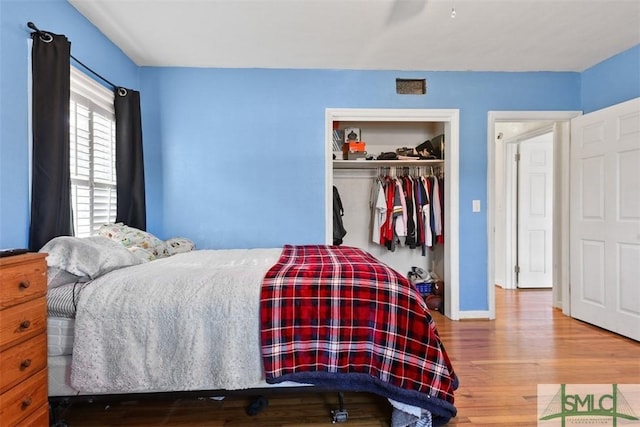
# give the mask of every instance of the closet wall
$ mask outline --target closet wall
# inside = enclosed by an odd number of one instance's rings
[[[382,174],[400,175],[408,173],[414,176],[445,173],[443,160],[395,161],[360,160],[342,160],[342,151],[334,151],[336,159],[333,163],[333,184],[338,188],[344,209],[343,223],[347,233],[343,240],[343,245],[355,246],[364,249],[404,275],[415,265],[429,271],[433,270],[440,278],[444,278],[444,244],[437,244],[431,249],[427,248],[424,255],[420,247],[412,249],[408,246],[397,245],[394,252],[372,241],[372,192],[375,188],[376,177]],[[361,129],[361,140],[366,143],[367,154],[376,157],[382,152],[393,152],[402,147],[414,148],[424,141],[444,133],[444,124],[440,122],[380,121],[358,122],[354,121],[334,122],[334,128],[342,129],[355,127]]]

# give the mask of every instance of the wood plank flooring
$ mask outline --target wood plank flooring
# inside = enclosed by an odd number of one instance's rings
[[[567,317],[551,306],[551,290],[504,290],[498,287],[496,291],[496,321],[480,320],[452,321],[434,312],[439,332],[461,383],[456,395],[457,416],[447,425],[454,426],[536,426],[537,384],[640,383],[640,343]],[[220,401],[207,398],[142,399],[123,401],[106,406],[103,402],[73,404],[64,411],[63,417],[70,427],[123,426],[169,426],[200,427],[241,426],[264,427],[331,426],[330,411],[338,408],[337,393],[279,392],[268,395],[270,405],[255,417],[246,416],[245,409],[251,402],[252,396],[229,396]],[[349,419],[345,426],[390,426],[391,406],[385,399],[365,393],[345,393],[345,407],[349,413]]]

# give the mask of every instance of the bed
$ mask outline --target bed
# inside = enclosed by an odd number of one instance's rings
[[[424,301],[408,280],[361,249],[341,246],[309,245],[286,245],[280,248],[209,250],[182,249],[149,259],[149,250],[134,250],[107,236],[87,238],[58,237],[41,249],[48,253],[49,277],[48,304],[49,364],[49,395],[52,402],[61,398],[175,392],[209,391],[211,395],[222,395],[226,392],[281,387],[321,387],[329,390],[370,392],[386,397],[394,408],[392,425],[413,425],[420,420],[442,426],[455,416],[454,395],[458,380]]]

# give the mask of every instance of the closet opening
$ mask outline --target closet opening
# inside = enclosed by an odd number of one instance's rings
[[[327,192],[326,219],[327,243],[332,242],[332,207],[333,185],[338,189],[344,210],[342,221],[347,233],[343,239],[343,245],[358,247],[365,250],[405,276],[417,267],[445,282],[444,314],[453,319],[459,319],[458,268],[458,171],[458,110],[374,109],[327,109],[326,114],[326,158]],[[417,198],[406,199],[398,216],[406,215],[405,221],[393,222],[390,236],[380,236],[380,209],[376,209],[376,202],[389,197],[388,191],[400,191],[404,194],[428,196],[427,210],[421,217],[415,203]],[[431,141],[438,146],[437,155],[417,157],[403,156],[401,160],[383,154],[406,154],[426,141]],[[340,141],[346,130],[350,134],[357,134],[361,144],[352,144],[357,149],[367,151],[361,155],[344,154]],[[423,233],[423,240],[413,241],[411,237],[420,237],[419,230],[429,230],[419,218],[429,220],[433,234]],[[413,234],[409,225],[408,216],[413,217]]]

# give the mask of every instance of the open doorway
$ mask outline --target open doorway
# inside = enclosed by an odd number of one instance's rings
[[[553,196],[553,153],[554,123],[550,121],[533,122],[500,122],[495,124],[496,138],[496,158],[501,160],[496,161],[495,202],[497,220],[495,224],[495,284],[506,289],[529,288],[551,288],[553,281],[552,274],[553,252],[552,248],[554,203]]]
[[[487,219],[488,233],[488,296],[490,317],[495,319],[495,285],[515,289],[519,281],[517,263],[522,260],[522,254],[518,254],[518,247],[522,252],[522,230],[518,231],[518,216],[513,207],[518,195],[518,188],[522,189],[523,197],[540,199],[539,189],[531,190],[536,184],[535,180],[529,180],[524,187],[516,182],[514,171],[507,170],[507,157],[514,155],[520,150],[515,146],[524,140],[530,140],[545,134],[551,134],[551,150],[553,183],[550,187],[549,202],[552,206],[551,213],[550,243],[547,256],[551,257],[551,281],[554,307],[562,307],[568,303],[568,265],[567,252],[562,249],[568,247],[568,177],[570,119],[579,115],[581,112],[527,112],[490,112],[488,120],[488,167],[487,171],[488,209]],[[529,251],[529,260],[534,247],[540,244],[539,233],[532,233],[533,241],[524,239]],[[521,240],[518,245],[518,234]]]

